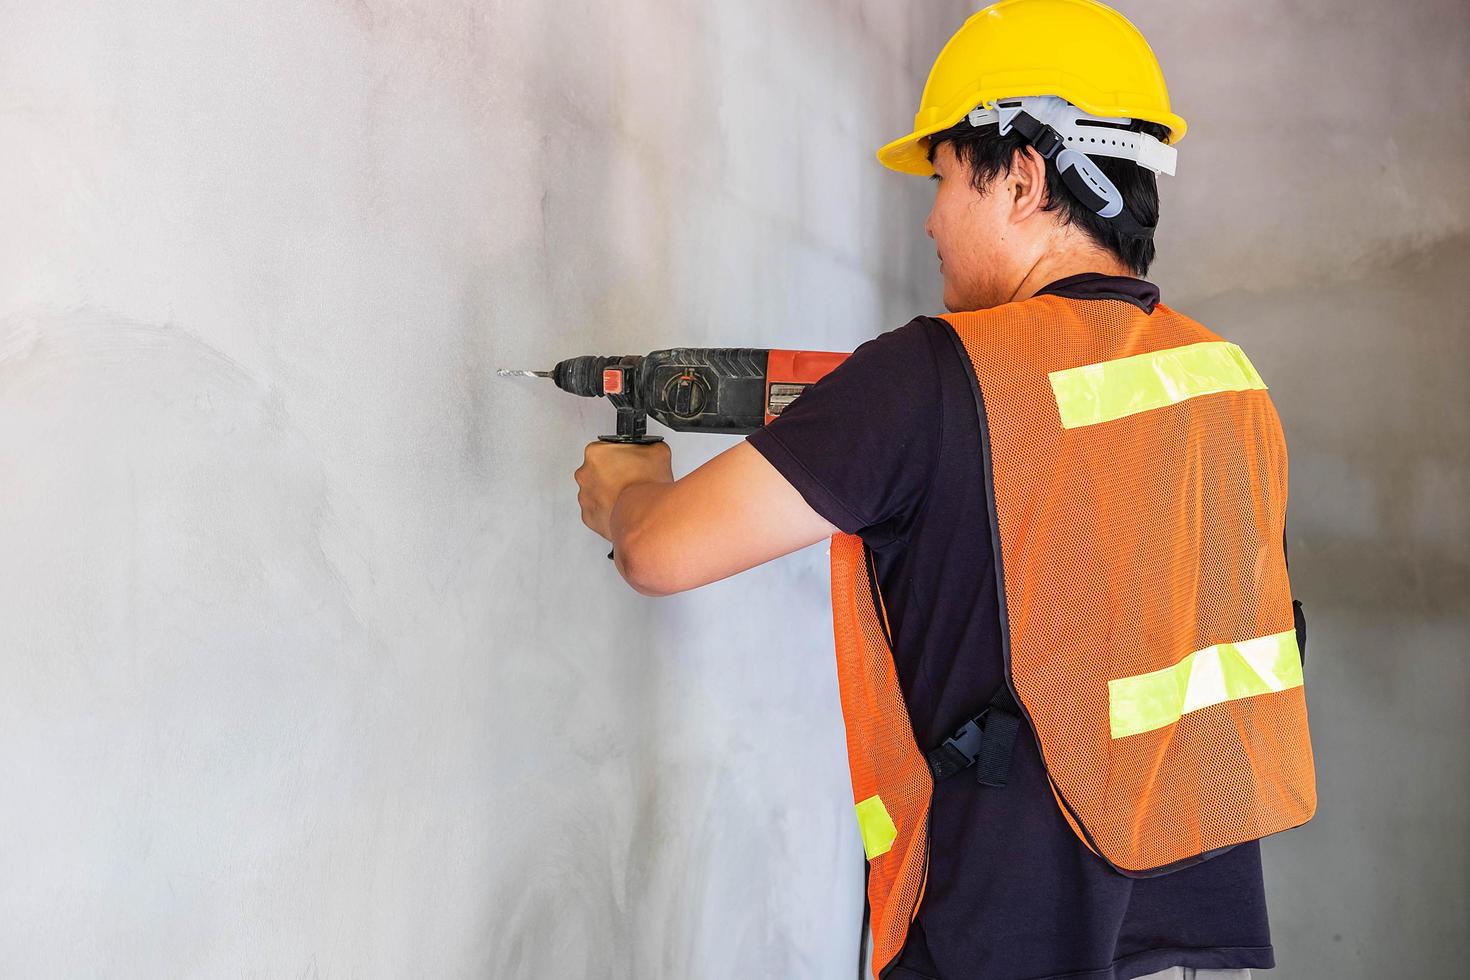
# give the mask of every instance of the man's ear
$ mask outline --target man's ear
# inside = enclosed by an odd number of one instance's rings
[[[1045,206],[1047,194],[1046,162],[1031,145],[1025,145],[1017,150],[1013,158],[1009,184],[1012,194],[1012,223],[1018,223],[1025,220]]]

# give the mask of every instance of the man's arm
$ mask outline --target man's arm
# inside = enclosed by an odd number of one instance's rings
[[[634,589],[648,595],[665,595],[705,585],[815,543],[837,531],[858,529],[880,543],[900,537],[925,499],[937,466],[943,425],[935,342],[942,342],[948,357],[955,357],[948,338],[930,336],[935,322],[922,318],[861,344],[842,364],[808,388],[774,420],[676,483],[673,478],[667,442],[632,447],[598,441],[586,446],[586,460],[577,475],[584,523],[614,544],[619,570]]]
[[[609,527],[619,570],[635,591],[654,597],[698,588],[823,540],[840,530],[813,510],[794,487],[751,444],[742,441],[673,483],[635,483],[621,490],[611,513]]]

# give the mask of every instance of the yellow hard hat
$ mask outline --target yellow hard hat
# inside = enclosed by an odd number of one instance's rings
[[[1161,68],[1143,35],[1121,14],[1097,0],[1002,0],[973,14],[946,44],[932,66],[912,132],[877,151],[880,162],[896,171],[925,175],[934,173],[927,157],[927,136],[955,125],[979,106],[991,107],[999,99],[1026,96],[1058,96],[1093,116],[1138,118],[1168,127],[1170,145],[1185,135],[1186,121],[1172,112]]]

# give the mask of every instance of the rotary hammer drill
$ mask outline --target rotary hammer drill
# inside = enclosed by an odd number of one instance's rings
[[[560,389],[585,397],[606,397],[617,412],[616,434],[598,436],[601,441],[630,444],[660,443],[663,437],[646,433],[649,415],[672,430],[749,435],[775,418],[809,385],[822,378],[850,355],[845,353],[742,348],[673,348],[642,355],[574,357],[558,362],[551,371],[498,370],[500,376],[549,377]]]
[[[662,442],[662,437],[646,433],[649,415],[671,430],[749,435],[775,418],[809,385],[822,378],[848,357],[849,353],[741,348],[673,348],[642,355],[612,356],[578,356],[561,361],[550,371],[498,371],[501,376],[549,377],[560,389],[585,397],[606,397],[617,412],[616,434],[599,436],[602,441],[636,444]]]

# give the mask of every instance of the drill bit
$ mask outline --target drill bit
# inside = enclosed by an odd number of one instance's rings
[[[503,377],[514,376],[537,377],[552,378],[552,372],[548,371],[538,371],[520,370],[498,369],[496,374]]]

